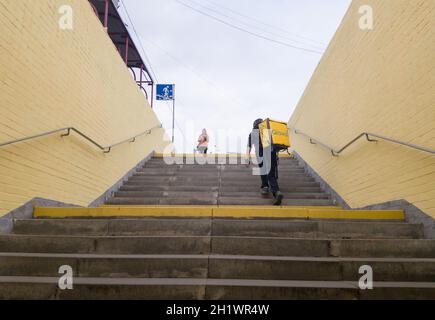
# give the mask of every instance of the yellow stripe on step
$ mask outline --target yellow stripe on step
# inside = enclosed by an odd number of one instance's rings
[[[176,217],[185,218],[202,217],[209,218],[213,217],[218,218],[269,218],[310,219],[377,220],[405,220],[404,211],[398,210],[347,210],[327,208],[299,207],[273,207],[245,206],[241,207],[233,206],[103,206],[96,208],[59,208],[37,207],[34,211],[34,217],[39,218],[79,218],[128,217]]]
[[[179,205],[175,206],[167,205],[121,205],[123,206],[117,205],[102,205],[99,207],[118,207],[141,208],[150,208],[156,207],[171,208],[175,207],[180,208],[193,208],[198,207],[205,208],[203,207],[212,208],[225,208],[248,209],[280,209],[278,208],[285,209],[318,209],[320,206],[275,206],[271,205],[267,206],[240,205],[211,205],[207,206],[201,205]],[[343,208],[338,206],[321,206],[320,208],[323,210],[343,210]]]
[[[218,207],[213,210],[213,217],[220,218],[226,217],[227,218],[303,218],[305,219],[309,210],[305,208],[275,207],[276,208],[270,207],[265,208],[253,207],[250,208],[246,207],[242,208],[232,207]],[[326,212],[330,210],[325,210]]]
[[[102,217],[212,217],[212,208],[202,207],[175,207],[177,206],[169,207],[139,207],[117,206],[112,206],[110,207],[86,208],[57,208],[37,207],[34,211],[34,217],[60,218],[77,217],[91,217],[95,218]]]
[[[313,219],[341,219],[364,220],[405,220],[405,214],[403,210],[332,210],[326,211],[319,209],[308,209],[308,218]]]
[[[321,209],[301,208],[258,208],[258,207],[249,209],[247,208],[228,208],[220,207],[213,210],[213,217],[221,217],[248,218],[288,218],[311,219],[317,219],[370,220],[404,220],[405,218],[404,212],[399,210],[378,211],[362,210]]]

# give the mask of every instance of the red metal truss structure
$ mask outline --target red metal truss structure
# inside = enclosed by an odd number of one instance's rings
[[[144,93],[153,108],[154,84],[154,80],[148,69],[127,28],[118,11],[117,7],[112,0],[89,0],[89,2],[97,16],[101,21],[105,29],[127,66],[132,72],[134,78],[139,87]],[[145,87],[149,87],[150,93],[148,93]]]

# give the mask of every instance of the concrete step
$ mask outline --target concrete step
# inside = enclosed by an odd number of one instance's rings
[[[190,164],[169,164],[163,163],[149,162],[140,168],[148,168],[152,167],[157,168],[184,168],[201,168],[210,167],[219,168],[219,170],[234,169],[248,169],[258,165],[252,164],[246,167],[246,164],[229,164],[231,163],[223,164],[204,163],[198,164],[200,163]],[[295,163],[283,162],[279,164],[279,168],[303,168],[303,167]]]
[[[324,221],[291,220],[279,219],[210,219],[206,218],[194,219],[162,219],[156,218],[152,219],[143,218],[139,219],[37,219],[15,220],[13,234],[66,235],[115,236],[208,236],[212,234],[216,236],[278,237],[297,238],[318,238],[322,239],[341,238],[367,239],[372,238],[387,238],[396,239],[403,238],[416,239],[423,238],[423,227],[419,224],[415,224],[388,222],[381,223],[377,222]]]
[[[206,160],[208,161],[200,160],[200,161],[189,159],[190,160],[175,161],[151,160],[145,163],[144,166],[153,165],[169,166],[174,165],[191,165],[189,166],[196,165],[214,165],[216,166],[227,163],[229,162],[227,161],[220,162],[211,160],[212,161]],[[234,164],[238,164],[240,165],[240,160],[236,163],[234,161]]]
[[[218,204],[221,205],[272,205],[273,201],[274,201],[272,197],[270,198],[246,198],[224,197],[218,197]],[[282,206],[330,206],[334,204],[331,199],[302,199],[304,198],[297,199],[293,198],[289,199],[284,194],[284,198],[282,202]]]
[[[149,188],[153,189],[158,186],[185,186],[190,185],[200,187],[205,187],[210,188],[219,186],[218,180],[203,180],[198,178],[196,179],[190,179],[184,180],[186,179],[180,180],[181,179],[173,180],[160,181],[146,180],[142,181],[134,180],[130,180],[125,183],[124,186],[145,186]]]
[[[137,172],[154,172],[158,173],[164,170],[167,170],[177,172],[181,171],[188,172],[199,172],[218,171],[223,173],[251,172],[253,171],[253,167],[248,168],[244,166],[222,166],[222,167],[211,165],[186,165],[182,166],[172,165],[166,166],[154,166],[144,167],[137,170]],[[281,171],[286,171],[305,172],[303,168],[294,166],[280,166],[279,169]]]
[[[181,190],[192,191],[201,189],[202,190],[207,191],[219,186],[219,183],[215,183],[214,181],[202,180],[199,179],[194,182],[190,181],[189,182],[183,181],[165,181],[161,182],[151,181],[129,181],[124,184],[123,189],[130,188],[141,188],[146,191],[155,190],[159,190],[158,188],[162,188],[161,190]],[[221,191],[231,191],[235,190],[237,191],[260,192],[260,179],[256,182],[254,181],[249,183],[234,181],[221,181],[219,189]],[[280,181],[279,185],[282,192],[297,190],[303,190],[307,191],[319,190],[320,188],[319,184],[315,182],[303,182],[293,181],[291,184],[284,181]],[[184,188],[188,186],[191,188]]]
[[[141,218],[139,219],[37,219],[15,220],[13,230],[14,234],[58,235],[93,236],[210,236],[212,220],[207,218],[187,219],[189,218],[178,218],[174,219],[168,218]]]
[[[10,235],[4,236],[0,235],[0,252],[16,252],[39,253],[72,253],[125,254],[205,254],[210,252],[210,237],[160,237],[156,236],[142,237],[130,236],[132,237],[107,237],[63,236],[46,236],[24,235]]]
[[[253,176],[253,171],[248,169],[244,170],[222,170],[222,171],[215,169],[206,169],[202,168],[197,170],[198,169],[181,169],[175,170],[171,168],[163,168],[158,170],[154,169],[142,169],[137,171],[135,175],[159,176],[172,175],[182,175],[186,176],[191,175],[195,175],[204,174],[202,175],[211,174],[219,174],[222,176]],[[302,170],[298,169],[284,169],[279,171],[280,175],[292,175],[290,174],[299,175],[303,175],[307,176],[306,172]]]
[[[291,181],[280,179],[279,179],[278,183],[280,187],[280,188],[285,189],[283,188],[309,187],[320,187],[319,183],[315,182],[303,181]],[[250,186],[251,186],[257,181],[253,181],[249,183],[244,181],[238,182],[240,181],[235,180],[231,181],[230,181],[225,180],[221,181],[221,187],[238,187],[240,191],[243,191]],[[258,177],[257,184],[257,186],[253,186],[259,188],[260,183],[260,177]]]
[[[241,167],[222,167],[222,171],[221,169],[222,174],[241,173],[247,172],[248,173],[252,173],[254,168],[250,167],[251,168]],[[303,168],[294,166],[280,166],[279,168],[279,172],[299,172],[304,173],[305,171]]]
[[[258,167],[257,165],[253,165],[247,166],[243,164],[227,164],[225,165],[209,164],[152,164],[147,164],[147,165],[140,167],[139,170],[154,170],[158,171],[163,169],[176,170],[185,170],[189,171],[200,170],[217,170],[225,172],[226,171],[252,171],[253,168]],[[298,165],[288,164],[280,164],[279,167],[280,170],[304,170],[304,167]]]
[[[251,175],[255,171],[251,168],[249,169],[247,168],[237,168],[233,169],[229,168],[224,168],[224,169],[220,171],[222,175],[241,174],[247,174]],[[306,173],[303,168],[294,167],[296,168],[284,167],[285,168],[280,167],[278,172],[289,173],[297,173],[304,174]]]
[[[148,175],[136,174],[129,178],[129,181],[176,181],[174,180],[181,181],[185,181],[189,182],[199,180],[205,180],[212,181],[218,184],[219,178],[218,172],[213,174],[207,174],[203,175],[199,174],[189,175],[176,175],[156,176]]]
[[[430,282],[435,282],[435,259],[418,259],[346,258],[310,258],[290,257],[236,256],[220,256],[209,256],[208,277],[218,279],[241,279],[284,280],[327,281],[358,281],[362,275],[359,272],[360,267],[364,265],[368,265],[372,267],[374,276],[377,281]]]
[[[283,193],[292,193],[296,192],[307,193],[318,193],[322,192],[322,191],[319,185],[313,187],[313,186],[308,187],[300,186],[302,187],[296,186],[284,186],[280,183],[280,188]],[[240,191],[247,192],[260,193],[260,184],[258,181],[257,184],[248,185],[243,187],[244,188],[240,188],[240,186],[227,186],[225,185],[220,187],[220,192],[225,193],[230,192],[242,192]]]
[[[2,235],[1,235],[0,236],[0,252],[55,253],[86,253],[109,254],[206,254],[210,253],[224,255],[286,256],[309,257],[350,257],[393,258],[435,258],[435,240],[396,239],[334,240],[254,237],[201,237],[197,236],[185,237],[181,236],[165,237],[161,236],[101,237],[71,236]]]
[[[59,277],[0,277],[0,299],[72,299],[76,300],[85,299],[95,299],[108,300],[112,299],[137,300],[204,300],[257,300],[328,299],[435,299],[435,284],[423,282],[378,282],[375,290],[360,290],[356,281],[351,282],[343,281],[293,281],[214,279],[210,279],[124,278],[87,278],[75,277],[74,282],[74,290],[59,290],[58,285]]]
[[[165,170],[164,172],[146,171],[139,171],[132,176],[135,177],[164,177],[171,176],[169,177],[179,176],[183,177],[196,176],[216,176],[220,175],[218,170],[214,170],[188,171],[176,171],[172,170],[168,169],[170,170]]]
[[[250,171],[233,171],[235,172],[228,171],[224,171],[219,175],[222,177],[229,177],[227,178],[234,177],[259,177],[259,176],[256,172]],[[303,171],[297,170],[282,170],[284,171],[279,171],[279,177],[289,177],[287,176],[296,177],[312,177]]]
[[[380,222],[360,222],[338,221],[317,221],[273,219],[268,220],[253,219],[255,220],[221,219],[214,219],[212,223],[212,234],[215,236],[233,236],[256,237],[314,238],[321,239],[377,239],[408,239],[422,239],[424,236],[423,226],[419,224],[414,224],[390,222],[378,223]]]
[[[248,205],[269,206],[273,204],[273,198],[247,198],[225,197],[221,197],[217,198],[213,197],[208,198],[204,197],[188,198],[183,198],[167,197],[163,198],[155,197],[157,198],[147,197],[149,198],[141,197],[113,197],[106,201],[106,204],[111,205],[219,205]],[[282,206],[330,206],[335,205],[331,199],[291,199],[285,198],[282,202]]]
[[[183,192],[217,192],[219,188],[218,186],[190,186],[170,185],[165,185],[167,186],[159,185],[155,185],[153,186],[149,185],[141,186],[140,184],[132,185],[126,184],[121,187],[119,191],[160,191]],[[256,189],[259,190],[259,188]]]
[[[231,183],[238,182],[242,184],[258,183],[259,182],[261,178],[258,176],[231,176],[229,177],[221,177],[221,182],[226,183]],[[314,179],[303,175],[298,175],[300,176],[280,176],[278,182],[279,183],[287,184],[292,183],[302,183],[307,182],[312,183],[316,183]]]
[[[164,165],[158,166],[152,165],[154,166],[146,166],[139,169],[138,172],[153,172],[158,173],[166,171],[171,171],[178,172],[182,171],[187,172],[196,172],[219,171],[224,173],[239,172],[253,172],[253,167],[239,166],[230,166],[202,165],[182,165],[184,166],[176,165]],[[295,166],[288,165],[286,166],[279,166],[279,171],[290,171],[305,172],[303,167]]]
[[[218,173],[214,173],[216,174],[204,174],[182,175],[165,175],[161,176],[151,175],[134,175],[130,177],[128,181],[154,181],[158,182],[175,181],[191,181],[202,180],[213,181],[213,182],[218,184],[219,180],[219,176]]]
[[[152,191],[191,192],[217,192],[220,188],[217,186],[187,186],[169,185],[165,186],[159,185],[150,186],[150,185],[141,186],[140,184],[132,185],[126,184],[120,188],[120,191]],[[317,193],[322,192],[320,187],[281,187],[281,191],[285,193],[299,192],[304,193]],[[243,191],[247,192],[260,193],[260,184],[258,183],[255,185],[249,185],[243,188]],[[240,188],[237,186],[221,186],[221,192],[239,192]]]
[[[179,181],[182,182],[191,182],[199,180],[211,181],[209,182],[218,185],[219,183],[219,174],[211,174],[199,175],[195,174],[193,175],[179,175],[151,176],[135,175],[129,178],[128,182],[149,182],[149,181],[158,183],[173,182]],[[259,176],[242,175],[240,176],[221,176],[220,178],[221,182],[228,183],[233,183],[237,182],[241,184],[257,183],[261,180]],[[282,182],[285,184],[292,183],[307,182],[316,183],[313,178],[302,175],[295,176],[293,175],[291,176],[281,176],[278,182]]]
[[[177,198],[181,198],[185,199],[190,198],[200,198],[198,199],[207,198],[218,198],[218,192],[198,191],[139,191],[119,191],[114,194],[115,197],[120,198],[126,198],[130,197],[137,198],[155,198],[160,197]]]
[[[151,175],[135,174],[130,177],[128,181],[169,181],[173,180],[184,181],[209,180],[213,181],[218,182],[219,180],[232,182],[235,181],[240,181],[248,183],[251,182],[256,182],[260,181],[261,176],[248,174],[232,175],[220,175],[216,173],[199,174],[195,173],[196,174],[179,174],[171,175],[173,174],[159,175]],[[313,178],[307,175],[303,174],[280,174],[278,181],[282,183],[300,182],[316,182]]]
[[[59,266],[70,265],[76,277],[139,278],[188,278],[241,279],[331,281],[357,281],[360,277],[359,268],[364,265],[371,265],[377,281],[430,282],[435,282],[435,259],[356,259],[282,257],[205,255],[106,255],[84,254],[52,254],[0,253],[0,277],[10,276],[57,277]]]
[[[222,166],[205,164],[203,165],[167,165],[163,164],[161,165],[147,165],[141,168],[137,171],[142,172],[159,172],[164,170],[177,171],[195,172],[208,171],[233,172],[252,172],[254,167],[255,166],[248,167],[241,165],[228,165]],[[305,169],[302,167],[291,165],[279,165],[279,171],[295,171],[304,172]]]
[[[238,191],[234,192],[219,192],[219,197],[248,198],[263,198],[274,199],[271,193],[268,195],[261,195],[259,191],[253,192]],[[319,193],[312,193],[288,192],[284,194],[286,199],[330,199],[330,195],[323,193],[317,192]]]
[[[137,198],[130,197],[126,198],[122,197],[113,197],[106,201],[106,204],[111,205],[158,205],[162,206],[167,205],[217,205],[219,200],[215,197],[205,198],[207,197],[187,198],[181,198],[169,197],[165,198],[157,197],[153,198],[151,197],[147,198],[143,197],[135,197]]]
[[[248,167],[244,165],[234,166],[229,165],[225,166],[221,166],[220,168],[222,172],[241,171],[250,171],[259,166],[253,165],[252,165]],[[304,169],[303,167],[296,165],[279,165],[279,170],[292,170],[303,171]]]
[[[236,176],[258,176],[257,172],[258,170],[255,171],[251,170],[224,170],[226,171],[221,171],[221,176],[229,176],[227,177]],[[297,169],[292,169],[290,170],[279,170],[279,176],[289,176],[293,175],[297,176],[301,175],[305,176],[309,176],[305,171]]]
[[[158,197],[179,198],[216,198],[219,196],[224,197],[247,198],[272,198],[272,195],[265,196],[261,195],[259,191],[251,192],[243,192],[239,191],[235,192],[221,192],[195,191],[191,192],[187,191],[119,191],[114,194],[115,197],[122,198],[126,198],[130,197],[137,198],[154,198]],[[323,193],[298,193],[295,192],[291,193],[286,193],[285,195],[287,199],[330,199],[330,195]]]
[[[203,199],[217,199],[218,196],[224,197],[258,199],[273,199],[271,194],[262,196],[259,192],[231,192],[221,193],[220,195],[216,192],[182,192],[146,191],[119,191],[114,194],[114,197],[119,198],[155,198],[160,197],[165,198],[188,199],[186,198]],[[329,195],[322,193],[286,193],[286,199],[330,199]]]
[[[144,164],[146,165],[172,165],[176,164],[179,165],[183,164],[194,165],[201,165],[205,163],[209,164],[222,165],[224,166],[229,165],[245,165],[245,158],[222,158],[224,159],[212,158],[207,159],[201,158],[197,159],[191,158],[185,159],[187,158],[173,158],[168,160],[160,159],[151,159]],[[283,158],[279,158],[279,165],[288,165],[290,164],[295,165],[299,165],[298,161]]]
[[[162,163],[158,164],[154,163],[149,163],[151,164],[144,164],[146,165],[141,168],[146,169],[171,169],[176,170],[180,169],[197,170],[209,170],[211,169],[218,170],[219,166],[215,164],[166,164]]]
[[[231,158],[231,160],[227,158],[223,158],[219,159],[215,157],[213,158],[174,158],[165,160],[163,159],[153,159],[149,160],[146,164],[181,164],[188,164],[190,165],[207,163],[208,164],[221,164],[223,165],[231,163],[232,164],[241,164],[241,158]]]
[[[212,251],[214,254],[247,255],[280,256],[326,257],[354,257],[395,258],[435,258],[435,241],[431,240],[397,239],[390,239],[344,240],[340,239],[336,240],[275,238],[243,237],[213,237],[212,244]]]
[[[155,278],[206,278],[208,271],[208,255],[122,255],[66,254],[0,253],[0,276],[29,276],[56,277],[60,266],[65,265],[71,266],[76,277],[132,277]]]
[[[203,163],[204,161],[209,162],[213,162],[225,164],[229,163],[233,163],[240,162],[240,160],[245,160],[246,158],[245,156],[239,157],[216,157],[212,155],[207,157],[196,157],[180,158],[182,157],[176,158],[165,158],[167,159],[159,158],[152,158],[145,163],[157,163],[161,162],[166,163],[173,163],[174,161],[179,162],[184,162],[189,161],[189,163],[196,162]],[[297,159],[292,159],[283,157],[279,157],[280,163],[298,163]],[[251,159],[255,159],[252,156]]]

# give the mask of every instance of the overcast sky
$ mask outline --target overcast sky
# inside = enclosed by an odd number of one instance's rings
[[[158,0],[123,0],[141,40],[157,79],[161,83],[176,83],[176,115],[177,125],[175,146],[179,152],[192,152],[202,128],[207,128],[211,137],[211,152],[244,151],[247,137],[256,118],[270,118],[287,122],[322,56],[323,52],[332,38],[352,0]],[[170,136],[172,124],[172,104],[156,101],[155,110]]]

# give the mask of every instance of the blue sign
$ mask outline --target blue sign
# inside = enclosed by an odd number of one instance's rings
[[[156,94],[157,100],[174,100],[174,85],[172,84],[157,84],[156,89]]]

